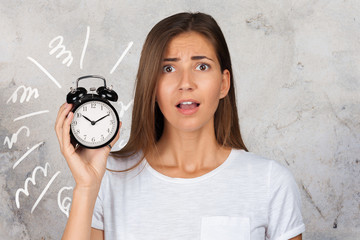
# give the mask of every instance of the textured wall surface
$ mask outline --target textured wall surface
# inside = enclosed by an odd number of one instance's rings
[[[302,194],[303,214],[307,229],[303,239],[335,240],[360,239],[360,36],[360,2],[356,0],[290,0],[174,1],[123,1],[34,1],[0,1],[0,180],[0,239],[60,239],[66,223],[74,182],[65,160],[61,156],[53,128],[59,106],[64,103],[66,94],[79,76],[90,74],[103,75],[119,94],[120,99],[115,105],[123,121],[121,137],[115,148],[119,148],[127,141],[129,134],[133,96],[132,91],[142,44],[150,28],[161,19],[179,11],[202,11],[213,15],[223,30],[229,46],[233,62],[241,129],[244,140],[250,151],[278,161],[285,165],[293,172]],[[60,42],[64,49],[55,49]]]

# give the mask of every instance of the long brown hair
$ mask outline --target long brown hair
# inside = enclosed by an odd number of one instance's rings
[[[191,13],[185,12],[173,15],[164,19],[155,25],[149,33],[145,41],[142,51],[137,75],[131,126],[130,137],[128,143],[120,150],[111,154],[114,156],[130,156],[140,151],[146,156],[154,149],[163,132],[164,126],[164,117],[159,108],[155,100],[157,84],[161,71],[163,55],[169,41],[176,36],[182,33],[193,31],[201,34],[205,37],[213,44],[222,72],[226,69],[230,72],[230,88],[226,97],[220,99],[219,104],[214,117],[214,126],[216,139],[219,145],[248,151],[241,137],[237,111],[235,93],[235,89],[230,56],[226,42],[222,32],[215,20],[209,15],[202,13]],[[141,160],[136,165],[129,169],[123,170],[118,172],[128,171],[139,165]]]

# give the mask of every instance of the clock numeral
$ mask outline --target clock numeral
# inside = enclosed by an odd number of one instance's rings
[[[80,134],[80,130],[78,129],[77,128],[75,132],[78,134]]]
[[[108,127],[107,132],[110,133],[110,128],[109,129]]]
[[[93,137],[92,140],[92,142],[95,142],[95,137]]]
[[[77,121],[73,121],[71,125],[74,126],[78,125],[77,124]]]
[[[87,106],[83,106],[83,111],[87,111]]]
[[[91,108],[96,108],[96,103],[91,103]]]
[[[87,135],[82,135],[85,137],[82,139],[86,140]]]
[[[76,116],[77,118],[81,118],[82,116],[82,114],[81,113],[77,113]]]

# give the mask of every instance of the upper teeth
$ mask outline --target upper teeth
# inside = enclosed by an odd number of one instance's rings
[[[192,102],[183,102],[180,104],[188,104],[189,105],[194,103]]]

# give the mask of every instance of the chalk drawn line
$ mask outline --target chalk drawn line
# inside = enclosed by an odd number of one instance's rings
[[[33,213],[33,212],[45,194],[53,182],[56,178],[61,172],[59,170],[50,180],[48,184],[46,186],[42,192],[33,206],[31,210],[31,213]]]
[[[58,88],[62,88],[61,86],[55,78],[40,64],[34,59],[30,57],[27,57],[27,59],[29,59],[31,61],[42,71],[51,79],[49,80],[52,80]]]
[[[127,47],[122,54],[112,69],[111,68],[110,74],[112,74],[118,66],[125,56],[132,46],[133,44],[132,40],[131,43],[130,41]]]
[[[60,210],[68,217],[69,217],[69,213],[71,205],[70,203],[73,200],[69,197],[65,197],[62,202],[61,199],[61,195],[64,190],[73,190],[73,187],[68,187],[64,186],[58,193],[58,205]],[[69,203],[66,205],[65,206],[66,201],[69,201]]]
[[[35,99],[39,97],[38,89],[36,88],[32,89],[31,87],[26,87],[23,85],[22,85],[18,87],[7,101],[6,103],[8,104],[11,100],[14,104],[17,100],[18,96],[18,91],[22,89],[23,89],[23,93],[20,98],[20,103],[23,103],[26,99],[26,102],[29,102],[30,99],[33,95]]]
[[[8,148],[11,149],[14,143],[18,142],[17,141],[18,134],[24,129],[28,131],[26,131],[26,136],[29,137],[30,135],[30,129],[28,127],[24,126],[22,126],[17,132],[12,135],[11,140],[10,139],[8,136],[6,136],[3,144],[5,145],[6,143],[8,144]]]
[[[91,27],[87,26],[87,30],[86,37],[84,45],[81,56],[80,63],[80,69],[83,69],[83,61],[87,47],[90,33],[90,28]]]
[[[50,111],[48,110],[42,110],[44,111],[40,111],[31,113],[18,117],[13,120],[14,122],[22,119],[38,115],[42,114],[47,113]]]
[[[17,208],[20,208],[19,195],[21,193],[26,194],[24,195],[29,196],[28,185],[30,180],[33,184],[34,185],[36,185],[36,174],[38,170],[40,170],[42,171],[44,176],[46,177],[47,175],[48,167],[50,166],[49,163],[46,163],[44,168],[40,166],[38,166],[33,170],[32,175],[33,176],[29,177],[25,180],[24,187],[25,188],[20,188],[16,191],[15,198]]]
[[[45,143],[43,142],[41,142],[35,145],[30,149],[18,160],[17,160],[13,166],[13,169],[15,169],[29,154],[37,148],[43,144]]]

